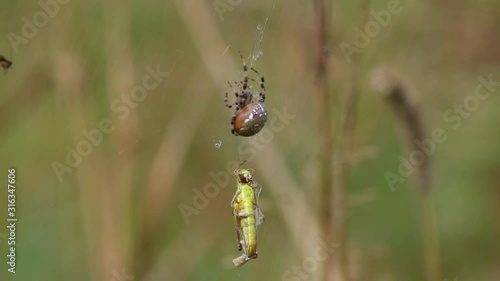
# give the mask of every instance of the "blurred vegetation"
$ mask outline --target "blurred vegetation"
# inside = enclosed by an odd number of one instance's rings
[[[0,238],[1,265],[0,280],[117,280],[123,271],[137,280],[281,280],[284,272],[302,264],[316,245],[313,214],[319,201],[319,131],[315,91],[316,11],[312,1],[242,1],[220,19],[212,1],[72,1],[59,6],[59,11],[25,43],[13,48],[7,35],[12,32],[22,36],[23,16],[30,20],[42,8],[34,1],[2,1],[0,12],[0,54],[13,61],[13,67],[0,77],[0,148],[2,176],[10,166],[17,168],[17,274],[7,273],[7,240]],[[341,102],[351,88],[358,96],[356,123],[350,156],[354,162],[347,186],[349,268],[353,280],[416,281],[425,280],[423,241],[420,225],[421,197],[409,179],[391,191],[383,175],[387,170],[396,173],[400,156],[407,157],[405,146],[401,144],[395,118],[384,100],[375,93],[370,81],[374,69],[384,65],[402,77],[419,97],[428,135],[435,128],[448,129],[448,137],[432,155],[435,186],[431,196],[436,210],[443,279],[464,281],[500,280],[500,191],[500,135],[499,86],[455,131],[443,118],[443,113],[475,92],[479,75],[500,82],[500,1],[401,1],[402,9],[359,54],[353,54],[348,64],[339,46],[342,41],[353,45],[354,27],[364,28],[373,18],[368,12],[386,9],[388,0],[366,1],[332,1],[330,27],[332,104]],[[266,221],[259,229],[259,258],[236,270],[230,261],[238,255],[229,204],[234,192],[234,178],[196,215],[186,223],[179,209],[180,204],[193,205],[194,189],[200,190],[213,180],[208,173],[224,171],[229,161],[242,161],[250,155],[237,149],[257,140],[231,136],[229,124],[232,112],[223,106],[225,92],[230,90],[225,82],[242,79],[239,49],[265,77],[270,118],[276,117],[275,109],[297,115],[282,131],[275,132],[271,143],[265,144],[245,166],[255,168],[255,177],[263,186],[262,203]],[[97,129],[104,118],[112,119],[114,127],[81,163],[58,179],[52,163],[66,164],[67,146],[74,149],[85,138],[81,131]],[[122,119],[111,104],[131,92],[156,65],[169,75]],[[6,200],[1,200],[0,221],[6,222]],[[319,280],[319,269],[312,272],[307,280]]]

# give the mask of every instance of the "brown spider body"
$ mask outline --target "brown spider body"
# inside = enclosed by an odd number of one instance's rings
[[[234,118],[233,131],[238,135],[247,137],[252,136],[258,133],[264,126],[268,116],[267,110],[263,104],[258,102],[251,102],[239,110],[235,113]]]
[[[12,62],[8,60],[3,56],[0,55],[0,65],[5,71],[9,69],[12,65]]]
[[[228,103],[227,93],[226,92],[225,103],[228,108],[232,108],[235,104],[235,111],[231,120],[231,130],[232,134],[247,137],[255,135],[264,127],[268,114],[266,108],[263,103],[265,102],[265,90],[264,77],[260,76],[259,72],[253,68],[250,69],[261,77],[260,78],[254,79],[248,77],[248,69],[244,59],[240,52],[243,63],[243,70],[245,75],[243,81],[235,82],[235,85],[239,87],[239,91],[235,90],[232,84],[229,81],[228,83],[234,93],[236,100],[233,104]],[[252,88],[248,84],[249,80],[260,83],[261,92],[254,92],[250,90]]]

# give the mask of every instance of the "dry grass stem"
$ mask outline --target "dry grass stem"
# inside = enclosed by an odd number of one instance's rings
[[[424,140],[426,137],[422,115],[422,111],[414,93],[409,88],[396,74],[386,69],[380,68],[375,71],[372,78],[372,82],[374,86],[386,99],[395,113],[396,118],[400,128],[403,133],[402,143],[406,146],[409,151],[421,151],[415,141],[420,140]],[[433,187],[431,161],[429,156],[424,156],[421,164],[416,167],[416,173],[414,177],[417,190],[423,197],[422,203],[423,211],[421,221],[422,226],[427,281],[442,281],[441,266],[441,258],[437,225],[435,212],[430,193]]]

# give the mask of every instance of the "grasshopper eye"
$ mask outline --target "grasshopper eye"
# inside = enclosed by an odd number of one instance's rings
[[[248,183],[248,178],[243,174],[239,174],[239,179],[241,183]]]

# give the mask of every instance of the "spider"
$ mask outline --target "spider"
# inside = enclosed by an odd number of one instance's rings
[[[12,65],[13,64],[12,61],[7,60],[4,56],[0,55],[0,68],[1,66],[4,70],[6,72]]]
[[[233,135],[247,137],[255,135],[264,127],[268,114],[264,104],[266,96],[265,79],[257,70],[251,67],[250,69],[257,74],[257,79],[249,78],[248,75],[248,68],[245,61],[240,51],[240,56],[242,60],[243,64],[244,77],[242,81],[235,82],[235,86],[237,86],[239,91],[238,92],[228,80],[228,84],[233,91],[235,97],[235,101],[232,105],[228,101],[228,94],[225,95],[225,106],[232,109],[235,105],[235,110],[231,120],[231,131]],[[249,80],[260,84],[260,92],[255,92],[251,91],[251,86],[248,84]]]

